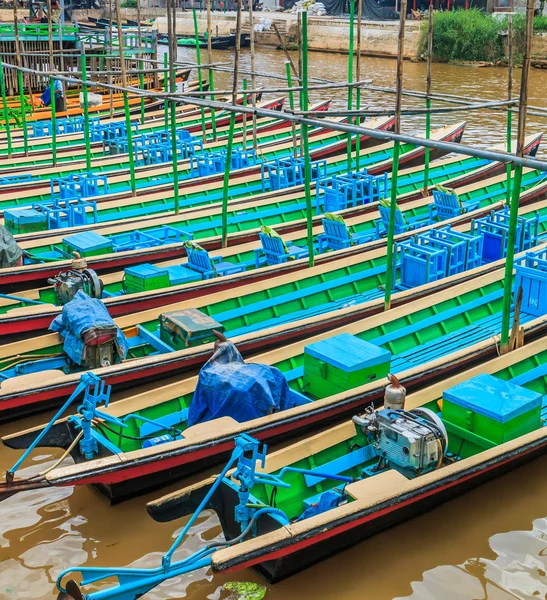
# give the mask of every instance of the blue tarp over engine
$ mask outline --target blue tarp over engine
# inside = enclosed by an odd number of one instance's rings
[[[81,337],[84,332],[91,328],[99,328],[116,327],[102,300],[90,298],[80,289],[71,301],[63,306],[62,313],[55,318],[49,327],[51,331],[58,332],[64,339],[63,350],[77,364],[81,364],[84,347],[84,343]],[[121,352],[121,358],[124,358],[128,350],[128,344],[122,332],[118,329],[117,341]]]
[[[223,342],[218,347],[211,359],[202,367],[194,395],[189,409],[188,426],[226,416],[230,416],[238,422],[243,422],[266,415],[278,410],[283,410],[292,406],[287,381],[281,372],[277,368],[261,364],[245,363],[236,347],[230,342]]]

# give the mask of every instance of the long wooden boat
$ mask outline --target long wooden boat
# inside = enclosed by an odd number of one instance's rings
[[[195,376],[176,376],[166,385],[156,387],[152,395],[146,392],[110,404],[104,412],[120,421],[111,421],[104,427],[104,419],[90,423],[98,447],[94,458],[86,460],[73,442],[82,426],[75,419],[62,419],[49,426],[37,447],[71,447],[71,454],[77,464],[52,470],[39,482],[27,482],[32,487],[93,484],[113,501],[163,485],[223,460],[231,450],[234,436],[245,433],[266,442],[275,442],[352,415],[370,403],[380,401],[383,395],[383,380],[379,379],[359,386],[359,378],[342,392],[329,378],[328,369],[320,386],[313,384],[305,363],[306,347],[346,334],[372,344],[373,354],[388,351],[390,359],[383,358],[383,366],[370,371],[379,374],[386,369],[397,376],[410,393],[480,364],[498,355],[500,322],[503,297],[503,268],[435,293],[435,304],[427,297],[394,308],[387,313],[381,313],[254,357],[252,362],[275,366],[284,374],[291,391],[292,408],[240,423],[228,416],[187,427],[188,410],[197,381]],[[547,316],[538,316],[524,301],[520,313],[521,335],[528,343],[547,334]],[[27,448],[42,430],[42,426],[4,437],[4,444],[15,449]],[[154,423],[154,437],[170,435],[151,447],[141,447],[148,437],[142,435],[140,423]],[[203,352],[212,353],[212,344],[199,348]],[[18,482],[16,489],[25,489],[25,482]]]
[[[143,293],[127,293],[123,285],[125,271],[102,276],[103,290],[103,299],[108,310],[113,317],[129,314],[191,299],[195,297],[204,298],[218,290],[215,280],[203,281],[197,284],[177,284],[175,280],[168,288],[160,288]],[[43,288],[19,292],[16,298],[4,298],[0,300],[0,338],[19,336],[25,332],[36,332],[49,326],[50,322],[60,311],[60,307],[55,307],[55,293],[52,287]],[[482,202],[476,185],[463,190],[463,197],[478,200],[486,208],[492,206],[492,202],[503,201],[503,187],[498,186],[499,180],[491,180],[482,187],[482,194],[489,202]],[[416,192],[406,191],[410,186],[405,181],[408,177],[411,182],[415,179],[417,169],[413,168],[399,173],[398,182],[400,186],[398,198],[399,205],[405,206],[409,199],[415,198]],[[366,231],[366,227],[376,215],[369,212],[362,215],[352,215],[352,210],[342,213],[351,224],[352,230]],[[244,247],[231,246],[221,251],[223,260],[237,264],[244,261],[250,251]],[[451,170],[445,170],[446,162],[451,159],[442,160],[439,170],[432,162],[429,171],[431,187],[435,182],[450,185],[452,181],[441,178]],[[418,216],[423,213],[427,206],[422,199],[420,206],[416,204],[403,214]],[[366,262],[365,255],[357,249],[354,253],[345,257],[348,266],[356,260]],[[166,269],[177,268],[185,265],[177,260],[158,262],[157,267]],[[245,274],[239,277],[239,285],[245,285],[251,272],[249,266]],[[303,244],[305,239],[296,239],[294,234],[289,241]],[[317,221],[314,231],[314,236],[318,236],[321,226]],[[534,183],[527,183],[525,175],[524,187],[534,187]],[[540,205],[534,204],[532,211],[541,211]],[[317,256],[318,263],[325,264],[322,256]],[[267,270],[269,279],[274,275],[271,268]],[[377,251],[383,254],[383,250],[375,245]],[[332,262],[330,268],[336,270],[336,265]],[[498,194],[492,194],[497,186]],[[375,261],[376,268],[381,266]],[[468,228],[467,224],[459,227]]]
[[[545,337],[524,347],[462,372],[407,397],[402,414],[378,409],[374,416],[379,423],[378,438],[365,435],[359,422],[348,421],[268,455],[264,468],[257,468],[257,477],[263,474],[280,477],[290,488],[255,482],[248,500],[249,504],[256,503],[256,509],[272,506],[272,490],[276,490],[274,507],[289,517],[285,521],[279,513],[266,515],[258,520],[256,533],[240,543],[216,550],[212,556],[212,570],[216,573],[230,573],[250,566],[271,582],[277,582],[386,529],[404,522],[534,459],[547,452],[547,430],[545,426],[547,379],[547,349]],[[404,432],[405,420],[421,414],[422,423],[439,428],[444,452],[438,464],[417,472],[389,453],[390,461],[385,468],[375,469],[379,463],[378,450],[386,449],[391,426],[380,420],[384,416],[398,421],[397,429]],[[213,477],[147,504],[148,512],[156,521],[165,522],[193,513],[215,481]],[[226,540],[233,539],[242,532],[234,518],[234,510],[238,502],[239,481],[227,476],[206,506],[216,511]],[[510,431],[510,416],[519,414],[513,400],[516,394],[531,411],[528,422],[521,432]],[[324,511],[312,510],[303,518],[304,511],[329,491],[340,496],[333,507]],[[469,412],[475,419],[475,425],[462,427],[460,396],[469,391]],[[329,476],[348,476],[349,482],[332,480]],[[314,471],[328,476],[314,478]],[[431,412],[425,419],[423,408]]]
[[[34,165],[42,164],[43,160],[38,156],[47,152],[51,155],[52,136],[32,137],[32,127],[28,125],[28,133],[27,144],[29,156],[25,156],[23,128],[11,129],[11,144],[13,164],[19,169],[23,164]],[[201,109],[191,102],[176,106],[176,124],[183,124],[188,122],[195,123],[195,119],[199,117],[201,122]],[[157,125],[165,127],[165,110],[163,105],[161,109],[146,111],[144,122],[139,125],[141,131],[153,130]],[[83,140],[83,131],[73,133],[61,133],[57,135],[56,141],[59,153],[62,157],[63,148],[68,145],[81,145]],[[8,156],[7,132],[0,130],[0,155]],[[100,123],[107,124],[125,122],[125,115],[111,117],[107,115],[101,116]],[[199,87],[199,81],[188,82],[190,92]],[[238,104],[242,103],[244,96],[239,94],[236,100]],[[210,115],[210,111],[204,108],[204,116],[206,120]],[[98,143],[91,143],[92,150]],[[257,93],[258,101],[261,95]]]
[[[22,154],[4,167],[0,169],[0,176],[23,174],[31,177],[32,181],[24,181],[23,185],[30,188],[41,184],[55,175],[55,169],[52,165],[51,151],[48,156],[44,156],[44,148],[49,142],[41,142],[41,138],[37,138],[36,151],[28,156]],[[86,170],[86,151],[85,140],[82,132],[76,137],[71,134],[66,136],[71,144],[61,148],[58,170],[58,174],[82,171]],[[102,141],[90,143],[92,172],[114,170],[124,167],[127,173],[129,162],[129,157],[126,151],[118,154],[110,153]],[[202,121],[199,112],[190,111],[177,117],[177,128],[184,128],[190,133],[202,133]],[[138,134],[134,134],[135,143],[138,139],[138,135],[152,133],[159,131],[165,131],[165,119],[156,117],[140,126]],[[228,129],[229,121],[229,115],[223,112],[215,116],[215,122],[220,133]],[[285,98],[280,97],[260,104],[264,108],[272,110],[281,110]],[[212,113],[205,114],[204,121],[206,130],[205,141],[214,139],[214,134],[212,128]],[[263,119],[259,122],[263,125],[267,123],[280,124],[273,118]],[[236,119],[238,130],[242,129],[243,118],[239,115]],[[3,185],[5,194],[10,192],[9,185]],[[321,105],[317,108],[321,110]]]
[[[241,352],[246,356],[334,329],[383,311],[383,294],[381,286],[385,278],[385,247],[361,254],[355,254],[344,259],[278,277],[270,276],[267,290],[260,284],[240,286],[235,300],[232,289],[212,295],[198,295],[188,300],[116,319],[116,323],[125,334],[129,347],[128,359],[119,364],[93,371],[116,389],[143,384],[151,378],[187,372],[203,365],[208,356],[209,350],[194,346],[193,351],[177,350],[162,342],[160,323],[161,315],[174,314],[181,310],[196,309],[222,326],[237,342]],[[35,412],[67,397],[77,386],[82,369],[74,366],[63,351],[62,338],[57,334],[49,334],[0,346],[0,419],[12,418],[26,412]],[[394,307],[438,292],[502,268],[504,259],[465,272],[459,276],[439,280],[435,286],[415,286],[410,293],[400,290],[394,293]],[[547,233],[547,200],[527,211],[523,209],[520,216],[532,222],[539,219],[541,234]],[[452,223],[452,231],[467,233],[470,227]],[[58,308],[54,314],[48,313],[49,320],[61,312]]]

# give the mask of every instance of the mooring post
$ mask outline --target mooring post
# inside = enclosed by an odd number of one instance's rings
[[[349,0],[350,8],[349,37],[348,71],[348,96],[347,105],[350,112],[353,108],[353,89],[352,85],[353,79],[354,38],[354,19],[355,15],[354,4],[354,0]],[[352,157],[353,134],[348,132],[347,139],[347,168],[348,174],[352,169],[353,164]],[[348,123],[352,124],[352,118],[348,116]]]
[[[11,125],[9,121],[9,113],[7,104],[7,100],[3,70],[3,68],[0,68],[0,84],[2,99],[2,106],[4,122],[5,122],[7,140],[8,150],[8,158],[12,158],[12,146]]]
[[[52,165],[56,167],[57,161],[57,143],[56,120],[55,89],[55,79],[50,75],[49,81],[50,89],[51,121],[52,153]],[[47,0],[48,22],[48,38],[49,60],[49,69],[50,73],[54,71],[54,62],[53,41],[51,12],[51,0]]]
[[[208,59],[208,64],[212,66],[212,26],[211,3],[212,0],[207,0],[207,37]],[[215,110],[213,107],[210,112],[211,118],[213,141],[217,141],[216,116]],[[209,87],[210,91],[214,93],[214,71],[211,67],[208,69]],[[215,97],[213,93],[210,99],[214,101]]]
[[[247,113],[243,113],[243,122],[242,141],[242,145],[243,149],[246,149],[247,127]],[[243,106],[247,106],[247,80],[245,77],[242,81],[243,97]]]
[[[395,140],[394,143],[392,167],[391,190],[390,201],[390,215],[387,240],[386,270],[384,310],[389,310],[391,306],[391,298],[393,283],[394,257],[394,233],[397,205],[397,192],[400,144],[399,140]],[[394,129],[396,134],[400,133],[401,105],[402,98],[404,42],[407,0],[401,0],[400,21],[398,40],[398,46],[396,86],[395,125]]]
[[[357,82],[361,82],[361,37],[362,15],[362,0],[358,0],[357,29],[357,43],[356,66],[356,78]],[[361,134],[356,134],[355,153],[355,167],[356,171],[360,171],[360,154]],[[356,109],[361,110],[361,88],[357,86],[356,95]],[[355,123],[358,127],[362,119],[357,115]]]
[[[304,181],[306,208],[307,232],[307,241],[309,256],[309,266],[314,267],[313,224],[313,215],[311,195],[311,167],[309,151],[308,125],[303,123],[302,130],[302,134],[304,161]],[[307,11],[302,11],[302,85],[303,89],[302,102],[305,111],[309,110],[308,82],[308,34]]]
[[[136,197],[135,160],[132,137],[131,120],[127,90],[123,94],[125,118],[126,123],[127,135],[128,153],[130,173],[130,180],[132,196]],[[119,47],[121,76],[122,80],[122,87],[127,89],[127,82],[123,34],[120,5],[120,0],[115,0]]]
[[[515,168],[509,222],[509,228],[507,240],[507,251],[505,263],[503,303],[501,337],[501,354],[509,351],[509,336],[512,298],[514,258],[521,184],[523,168],[521,164],[517,164]],[[531,59],[531,52],[533,32],[534,8],[534,0],[527,0],[525,35],[525,49],[522,70],[520,90],[517,137],[517,146],[516,153],[518,157],[523,158],[524,152],[528,94],[528,81]]]
[[[85,45],[82,43],[80,58],[81,66],[82,88],[83,101],[84,123],[84,137],[86,156],[86,168],[88,172],[91,171],[91,159],[90,136],[89,102],[87,80],[87,58],[85,52]]]
[[[508,79],[507,83],[508,95],[508,101],[512,100],[513,74],[513,37],[512,16],[510,13],[507,18],[508,18]],[[507,152],[512,153],[512,107],[508,105],[507,112],[507,131],[506,135],[507,139]],[[511,185],[512,167],[509,162],[506,167],[507,179],[507,191],[506,198],[507,204],[510,204],[511,196]]]
[[[171,115],[170,124],[173,174],[174,211],[177,216],[180,210],[180,197],[178,171],[178,165],[176,117],[176,105],[175,100],[170,100],[170,111]],[[175,16],[174,10],[172,10],[172,0],[167,0],[168,26],[168,34],[169,42],[168,46],[169,60],[169,78],[165,82],[169,81],[169,85],[171,93],[176,92],[176,81],[174,67],[177,55],[177,48]]]
[[[21,69],[22,65],[21,58],[21,53],[19,39],[18,17],[17,8],[17,1],[14,1],[13,5],[14,19],[14,31],[16,54],[16,59],[18,70],[17,77],[18,81],[21,111],[21,120],[23,132],[23,139],[25,156],[28,156],[28,134],[25,107],[25,99],[23,83],[23,77]]]
[[[430,3],[428,14],[428,25],[427,48],[426,86],[426,108],[428,112],[426,112],[426,139],[429,139],[431,134],[431,115],[429,111],[431,107],[431,101],[430,97],[431,91],[431,68],[432,54],[433,32],[433,8]],[[430,149],[426,147],[425,150],[424,177],[424,181],[423,194],[425,198],[428,195],[429,187]]]
[[[203,91],[202,79],[201,62],[201,58],[198,23],[197,16],[197,12],[195,8],[193,8],[193,14],[194,32],[195,40],[196,58],[199,90]],[[202,135],[203,141],[205,144],[207,140],[206,133],[205,113],[203,107],[201,107],[201,115]],[[173,18],[174,27],[175,23],[176,18],[174,13]],[[204,97],[200,95],[200,98]]]
[[[251,86],[253,90],[256,90],[255,59],[255,35],[254,26],[253,5],[253,1],[249,0],[249,5],[250,49],[251,82]],[[257,131],[257,119],[256,114],[253,113],[252,120],[252,131],[253,147],[256,152],[258,150]],[[254,91],[251,98],[253,108],[256,108],[256,93]]]
[[[292,135],[293,149],[293,155],[295,159],[298,154],[298,145],[296,131],[296,125],[293,121],[291,124]],[[289,89],[293,87],[291,69],[291,64],[289,61],[285,61],[286,71],[287,80]],[[289,91],[289,102],[290,110],[295,111],[294,93],[293,91]]]
[[[222,246],[224,249],[227,245],[227,220],[229,189],[229,180],[233,147],[233,139],[236,116],[236,112],[231,112],[227,147],[226,160],[223,183],[222,216]],[[237,103],[237,88],[239,73],[241,25],[242,0],[237,0],[236,33],[233,77],[232,96],[232,103],[235,107]]]

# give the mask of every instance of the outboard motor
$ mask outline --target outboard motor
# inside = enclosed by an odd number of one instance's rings
[[[84,331],[81,336],[84,346],[80,365],[88,369],[92,369],[109,366],[119,362],[122,352],[117,340],[118,332],[118,328],[114,325],[111,327],[92,327]]]
[[[75,251],[75,258],[72,263],[72,269],[60,273],[55,277],[47,280],[54,288],[57,305],[64,305],[71,301],[80,289],[91,298],[101,299],[104,286],[97,274],[93,269],[88,269],[85,258],[81,258]]]
[[[353,422],[360,427],[367,436],[371,444],[377,451],[380,458],[377,471],[390,466],[410,478],[435,470],[440,466],[448,444],[448,438],[446,429],[441,419],[431,410],[421,407],[409,410],[402,410],[384,409],[376,411],[370,406],[363,416],[353,416]]]

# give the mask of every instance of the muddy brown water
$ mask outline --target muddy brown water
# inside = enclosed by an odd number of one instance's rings
[[[277,585],[267,587],[267,600],[342,599],[483,600],[547,598],[547,457],[544,457],[415,519],[372,538]],[[181,486],[175,485],[112,507],[93,489],[62,488],[25,492],[0,503],[0,600],[52,600],[56,575],[69,565],[155,567],[184,522],[157,524],[146,515],[146,502]],[[433,69],[433,91],[499,100],[505,96],[506,72],[501,69],[478,69],[434,64]],[[224,576],[213,576],[210,571],[203,570],[167,582],[143,597],[149,600],[188,598],[194,600],[225,598],[222,585],[227,581],[262,581],[250,570]],[[505,141],[505,115],[501,112],[467,112],[432,117],[432,127],[468,120],[464,142],[482,147]],[[310,75],[342,81],[347,75],[347,56],[315,53],[310,55]],[[221,534],[214,513],[205,511],[176,556],[184,556]],[[362,76],[379,85],[393,86],[396,66],[394,60],[363,58]],[[532,70],[530,78],[530,104],[546,106],[547,72]],[[261,49],[257,57],[257,69],[284,74],[283,53]],[[425,64],[405,63],[405,87],[423,90],[425,86]],[[60,454],[43,448],[33,454],[30,466],[20,474],[29,475],[47,468]],[[0,427],[1,436],[45,422],[51,414],[47,413]],[[365,92],[362,103],[373,108],[390,108],[394,97]],[[331,97],[335,107],[343,108],[347,101],[343,91],[311,93],[312,101]],[[2,447],[0,451],[0,472],[13,465],[19,454]],[[403,129],[411,133],[423,130],[424,117],[404,118]],[[540,132],[547,123],[536,117],[529,117],[527,132]],[[215,52],[214,61],[231,61],[232,52]],[[217,89],[230,87],[227,74],[218,76]],[[404,99],[404,107],[424,106],[422,100]],[[180,56],[194,57],[192,50],[180,49]],[[241,65],[249,67],[249,54],[245,51]],[[520,70],[515,70],[516,95]],[[275,85],[260,78],[262,85]]]

